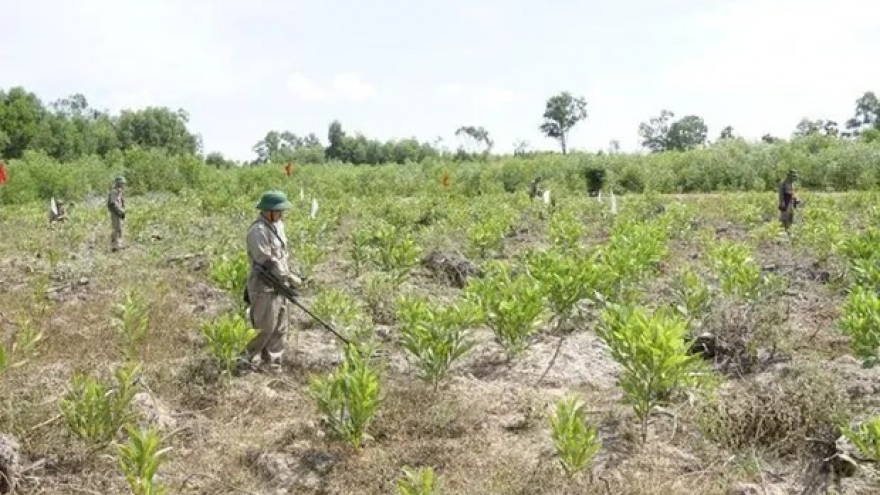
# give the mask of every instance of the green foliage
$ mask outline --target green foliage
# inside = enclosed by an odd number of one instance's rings
[[[119,430],[134,418],[130,405],[137,391],[137,384],[140,373],[140,366],[130,363],[117,369],[114,374],[116,384],[115,388],[91,376],[75,372],[72,378],[72,388],[60,401],[60,407],[69,430],[78,437],[98,446],[103,446],[113,440]]]
[[[113,311],[114,324],[117,326],[126,354],[129,358],[133,357],[134,347],[145,339],[148,333],[149,327],[149,308],[143,295],[137,291],[126,291],[123,302],[114,306]]]
[[[558,250],[549,250],[528,253],[527,262],[530,275],[536,280],[554,314],[558,328],[567,322],[572,316],[578,302],[586,298],[597,300],[597,291],[600,287],[602,277],[605,273],[597,263],[599,252],[588,254],[584,251],[563,252]]]
[[[132,495],[164,495],[168,492],[166,488],[160,486],[154,479],[170,448],[160,448],[161,440],[157,431],[153,428],[146,430],[139,430],[130,425],[126,425],[128,440],[126,444],[118,446],[118,461],[121,469],[127,480]]]
[[[400,478],[399,476],[396,483],[397,491],[397,495],[441,495],[442,491],[440,485],[439,480],[431,466],[421,467],[414,469],[408,466],[403,466]]]
[[[385,223],[380,223],[373,232],[369,242],[369,258],[384,272],[389,273],[398,285],[409,273],[410,269],[418,263],[421,253],[421,249],[417,244],[412,234],[399,227]]]
[[[0,340],[0,374],[10,366],[18,366],[23,364],[34,354],[37,345],[42,339],[42,333],[37,330],[31,323],[30,319],[23,319],[18,322],[19,329],[16,333],[14,341],[8,350],[4,343]]]
[[[693,324],[698,323],[707,312],[711,304],[713,296],[712,291],[696,272],[692,266],[687,266],[677,271],[673,284],[673,288],[676,298],[676,309]]]
[[[411,297],[402,297],[398,302],[398,320],[401,324],[402,347],[416,359],[420,372],[420,378],[432,384],[436,390],[438,384],[446,375],[451,365],[473,347],[473,342],[468,339],[466,329],[478,319],[472,307],[466,304],[444,306],[432,303],[425,298]]]
[[[467,228],[466,232],[469,242],[470,250],[472,255],[481,259],[486,258],[491,252],[500,253],[503,249],[505,236],[513,224],[513,215],[508,209],[498,205],[495,210],[482,210]]]
[[[880,290],[880,248],[876,247],[880,244],[880,228],[870,227],[863,232],[848,238],[841,243],[839,251],[847,260],[848,277],[852,285]]]
[[[348,337],[357,341],[368,341],[373,335],[373,330],[369,322],[363,305],[346,292],[335,288],[330,288],[320,292],[311,305],[311,311],[323,320],[329,323]]]
[[[567,138],[570,130],[578,123],[587,118],[586,101],[583,97],[575,97],[566,90],[548,99],[543,117],[544,121],[539,128],[548,137],[559,140],[563,155],[567,153]]]
[[[601,442],[597,437],[597,428],[587,421],[584,410],[585,404],[574,396],[568,396],[556,402],[555,414],[551,418],[551,434],[560,463],[567,477],[571,478],[575,475],[589,466],[594,456],[601,449]]]
[[[648,417],[654,408],[669,399],[674,391],[684,388],[698,388],[707,383],[702,379],[706,371],[700,356],[688,354],[691,345],[687,330],[687,321],[662,308],[650,313],[639,307],[610,305],[602,314],[603,325],[599,334],[609,346],[613,357],[623,368],[620,378],[620,384],[626,395],[627,402],[631,404],[637,417],[641,421],[643,442],[647,437]]]
[[[379,373],[370,360],[373,349],[367,344],[355,345],[346,346],[344,360],[336,370],[327,376],[313,378],[310,384],[310,391],[317,403],[319,411],[323,414],[332,432],[357,450],[361,448],[365,434],[379,407],[380,379]]]
[[[544,295],[540,286],[532,277],[525,273],[514,274],[511,266],[499,261],[488,264],[486,277],[470,280],[466,289],[466,299],[480,308],[480,322],[488,325],[493,331],[497,340],[505,350],[508,360],[513,359],[527,348],[529,340],[537,331],[545,318]]]
[[[864,360],[865,366],[871,367],[880,362],[880,296],[873,290],[856,285],[850,292],[841,309],[841,315],[838,324],[842,332],[850,338],[852,347],[856,354]]]
[[[754,261],[750,247],[745,244],[733,241],[721,241],[711,248],[709,254],[711,262],[719,279],[722,294],[749,299],[755,299],[760,295],[763,281],[761,267]]]
[[[549,241],[556,247],[565,251],[574,250],[579,247],[581,238],[585,234],[586,230],[582,222],[573,211],[566,210],[562,210],[554,213],[550,220],[549,233]]]
[[[643,222],[631,217],[621,216],[615,220],[608,243],[601,250],[600,261],[606,267],[601,278],[603,287],[598,291],[606,298],[618,297],[628,299],[625,292],[644,277],[656,271],[660,262],[668,253],[668,238],[667,219]]]
[[[208,353],[211,358],[218,364],[227,376],[232,373],[238,361],[246,351],[248,345],[259,333],[238,313],[230,312],[222,315],[212,322],[205,323],[202,327],[202,334],[206,340]]]
[[[841,433],[849,439],[856,447],[862,455],[874,462],[880,462],[880,417],[875,417],[862,423],[856,428],[852,428],[847,425],[840,425]]]
[[[241,300],[247,280],[249,269],[249,264],[247,255],[244,251],[240,251],[234,255],[221,255],[210,263],[209,270],[209,276],[219,287],[227,291],[237,301]]]

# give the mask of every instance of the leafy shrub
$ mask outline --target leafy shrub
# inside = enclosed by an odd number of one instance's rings
[[[314,378],[310,385],[310,392],[317,402],[319,410],[324,416],[332,432],[351,445],[358,451],[361,447],[366,430],[376,414],[379,405],[380,383],[378,370],[370,363],[371,347],[366,345],[357,346],[353,344],[346,347],[344,360],[335,371],[326,377]]]
[[[574,396],[568,396],[556,402],[555,414],[551,418],[551,434],[560,463],[567,477],[571,478],[576,474],[588,467],[594,456],[602,446],[597,437],[597,427],[588,422],[584,413],[585,404]]]
[[[130,363],[114,371],[116,385],[115,389],[91,376],[76,373],[72,378],[72,389],[60,400],[60,407],[69,430],[78,437],[97,445],[107,444],[115,437],[118,431],[134,417],[130,405],[137,391],[136,385],[140,374],[140,366]]]
[[[465,291],[465,299],[480,308],[479,321],[488,325],[493,331],[497,341],[503,346],[509,361],[527,348],[529,340],[537,331],[544,319],[546,311],[543,302],[543,293],[539,284],[525,272],[514,275],[511,265],[495,262],[488,266],[486,276],[480,279],[470,279]]]
[[[247,276],[249,271],[249,265],[247,255],[243,250],[235,255],[223,255],[212,261],[209,268],[209,276],[221,288],[227,291],[234,299],[237,302],[241,300],[247,280]]]
[[[564,252],[557,250],[531,252],[527,257],[529,273],[538,283],[553,313],[558,328],[567,322],[572,316],[578,302],[586,298],[597,300],[596,295],[601,284],[604,273],[601,267],[597,265],[598,253],[588,254],[584,251],[572,252]]]
[[[856,354],[864,360],[865,366],[871,367],[880,362],[880,296],[874,291],[857,285],[849,294],[843,305],[838,325],[841,331],[850,338],[852,347]]]
[[[115,305],[113,309],[114,322],[118,329],[127,357],[133,357],[134,347],[145,339],[147,335],[149,327],[149,308],[143,295],[136,291],[126,291],[123,302]]]
[[[426,467],[421,467],[414,469],[407,466],[403,466],[401,475],[396,482],[398,495],[441,495],[441,491],[439,481],[434,471],[430,466]]]
[[[248,344],[259,334],[239,313],[230,312],[222,315],[217,320],[202,325],[202,335],[206,338],[208,354],[221,368],[227,376],[231,374],[241,356],[246,352]]]
[[[857,427],[853,428],[847,425],[841,426],[841,431],[856,447],[862,455],[874,462],[880,462],[880,417],[875,417],[867,421],[860,423]]]
[[[631,404],[637,417],[641,421],[643,442],[647,437],[648,417],[654,408],[667,400],[675,390],[683,388],[698,388],[708,383],[702,378],[707,372],[699,355],[688,353],[691,346],[687,333],[687,322],[664,307],[651,313],[642,308],[611,305],[602,314],[603,324],[599,334],[609,346],[613,357],[623,368],[620,378],[620,384],[626,395],[626,401]]]
[[[167,489],[159,485],[154,478],[161,464],[165,461],[166,455],[170,448],[160,448],[161,439],[154,428],[143,431],[126,424],[128,435],[127,443],[118,447],[118,461],[131,491],[132,495],[163,495],[167,494]]]
[[[473,347],[473,342],[468,339],[466,328],[477,319],[475,314],[467,304],[446,306],[431,303],[424,298],[405,297],[398,301],[398,320],[401,324],[402,346],[408,353],[416,358],[421,378],[432,384],[436,390],[438,384],[446,375],[451,365]]]

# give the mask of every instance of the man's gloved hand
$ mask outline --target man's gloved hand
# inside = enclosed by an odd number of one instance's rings
[[[286,285],[292,288],[297,288],[302,285],[302,280],[294,274],[289,274],[284,277],[284,281]]]

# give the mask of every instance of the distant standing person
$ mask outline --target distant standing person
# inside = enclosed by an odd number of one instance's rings
[[[111,242],[111,251],[115,252],[121,249],[121,241],[123,234],[123,229],[126,213],[124,191],[126,180],[123,176],[115,176],[113,186],[108,196],[107,205],[110,215],[112,231]]]
[[[529,185],[529,196],[533,201],[537,197],[543,196],[543,191],[540,186],[544,178],[540,175],[537,175]]]
[[[797,207],[799,202],[796,196],[794,188],[794,183],[798,178],[797,170],[789,170],[785,178],[780,184],[778,193],[779,195],[778,208],[780,212],[780,221],[787,233],[793,222],[794,218],[794,211]]]

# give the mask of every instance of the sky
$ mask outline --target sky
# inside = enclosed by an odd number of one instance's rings
[[[464,124],[487,128],[498,152],[511,152],[517,140],[525,140],[531,149],[558,149],[557,143],[539,132],[546,99],[564,90],[586,99],[588,118],[573,129],[568,143],[571,149],[598,151],[617,139],[623,151],[639,150],[638,125],[668,108],[678,117],[694,113],[706,119],[711,140],[728,124],[738,136],[755,139],[766,133],[787,138],[802,118],[837,120],[841,125],[854,114],[855,100],[867,91],[880,92],[880,1],[874,0],[400,0],[3,0],[3,22],[0,45],[0,88],[22,85],[48,103],[75,93],[83,93],[92,107],[113,111],[150,106],[184,108],[190,115],[190,129],[202,135],[205,152],[218,151],[237,161],[256,158],[252,148],[270,130],[317,135],[325,144],[329,123],[338,118],[346,132],[384,140],[412,137],[457,149],[456,129]]]

